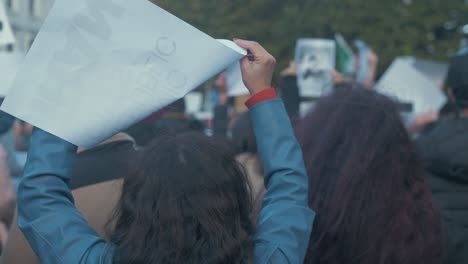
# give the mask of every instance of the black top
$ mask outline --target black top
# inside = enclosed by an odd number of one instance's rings
[[[227,134],[229,121],[228,108],[226,105],[218,105],[214,108],[213,127],[213,135],[218,138],[226,138]]]
[[[444,263],[457,264],[464,264],[468,263],[468,119],[448,119],[439,121],[423,132],[417,142],[425,165],[428,172],[430,185],[435,198],[441,209],[448,237],[448,244],[447,261]]]
[[[299,113],[301,100],[297,83],[297,76],[284,76],[281,80],[280,86],[281,96],[283,100],[285,107],[289,117],[293,120],[297,119],[299,117]]]
[[[122,178],[129,172],[136,157],[137,152],[132,141],[125,140],[121,140],[97,146],[91,149],[80,152],[77,156],[73,172],[73,176],[70,185],[72,190],[87,186],[96,184],[111,180]]]

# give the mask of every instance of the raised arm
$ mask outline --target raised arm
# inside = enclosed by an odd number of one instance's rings
[[[73,198],[68,186],[77,148],[71,144],[35,127],[32,135],[30,148],[24,174],[18,190],[18,224],[23,233],[42,263],[52,264],[57,263],[112,263],[112,247],[98,236],[75,207]]]
[[[315,214],[308,206],[308,180],[300,147],[294,135],[292,127],[282,102],[277,98],[272,88],[266,89],[270,84],[275,62],[273,57],[255,42],[237,41],[238,45],[248,49],[253,53],[254,60],[244,59],[241,64],[244,82],[254,96],[246,103],[250,109],[254,131],[256,136],[259,154],[263,165],[266,190],[255,237],[255,250],[256,263],[303,263],[307,249]]]

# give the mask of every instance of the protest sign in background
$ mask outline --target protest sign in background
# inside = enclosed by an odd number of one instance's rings
[[[411,63],[404,59],[396,59],[381,79],[376,86],[377,91],[396,99],[401,102],[411,104],[413,109],[413,114],[419,114],[428,111],[438,111],[445,103],[447,99],[437,85],[412,66]]]
[[[297,78],[299,90],[302,97],[319,97],[326,93],[330,92],[333,88],[331,76],[332,71],[335,69],[335,42],[331,40],[321,39],[299,39],[296,44],[295,59],[297,67]]]
[[[335,39],[337,46],[337,70],[342,74],[345,76],[349,77],[353,74],[355,73],[356,63],[356,56],[349,45],[344,38],[340,33],[336,33],[338,34],[335,34]]]
[[[12,84],[19,68],[24,57],[24,54],[19,52],[0,52],[0,97],[5,97],[8,93],[8,91]]]
[[[8,17],[6,13],[4,2],[3,0],[0,0],[0,46],[11,44],[15,44],[15,38],[12,31],[10,23]]]

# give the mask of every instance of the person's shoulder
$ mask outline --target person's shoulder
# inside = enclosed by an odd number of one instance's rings
[[[425,165],[426,169],[432,174],[433,178],[441,178],[445,181],[455,181],[468,182],[468,119],[459,119],[445,119],[437,121],[432,127],[420,135],[416,142],[420,156]]]

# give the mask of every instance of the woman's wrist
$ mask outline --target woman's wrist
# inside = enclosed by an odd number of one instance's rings
[[[265,101],[270,100],[277,98],[274,88],[270,87],[265,89],[264,89],[254,94],[246,101],[246,105],[249,109],[256,105],[257,104]]]

